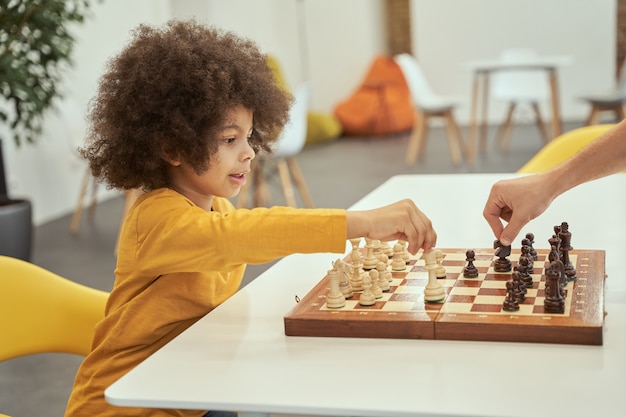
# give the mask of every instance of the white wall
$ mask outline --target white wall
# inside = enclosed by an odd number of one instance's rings
[[[59,106],[61,114],[48,116],[45,133],[36,146],[24,146],[18,149],[9,140],[3,143],[9,179],[9,192],[14,197],[27,197],[33,202],[35,223],[39,224],[71,212],[74,208],[85,166],[75,153],[84,129],[83,115],[89,100],[93,96],[107,60],[123,47],[129,38],[129,31],[141,22],[160,24],[172,17],[182,18],[193,16],[200,21],[232,30],[257,41],[263,50],[278,57],[291,87],[308,78],[314,82],[312,105],[315,110],[331,112],[336,104],[345,99],[357,88],[375,56],[384,52],[383,0],[106,0],[94,4],[94,16],[76,30],[78,41],[74,56],[75,65],[67,78],[67,99]],[[502,48],[509,46],[534,46],[542,54],[574,54],[574,63],[560,72],[563,116],[567,119],[581,119],[587,110],[573,98],[581,92],[609,86],[614,69],[615,27],[616,0],[412,0],[413,40],[415,51],[437,92],[469,98],[471,77],[462,67],[463,62],[471,59],[495,57]],[[117,194],[101,186],[98,193],[101,199]],[[459,120],[464,123],[468,118],[468,107],[459,111]],[[494,117],[500,115],[492,105]]]
[[[573,63],[558,70],[562,120],[584,120],[590,108],[576,98],[580,95],[609,88],[615,73],[616,21],[616,1],[610,0],[412,0],[411,6],[413,29],[412,40],[415,54],[422,65],[435,91],[441,94],[466,97],[466,105],[459,108],[457,115],[461,123],[468,123],[472,75],[463,65],[467,61],[479,59],[496,59],[501,50],[511,47],[532,47],[541,55],[571,55]],[[506,104],[491,100],[489,118],[491,122],[500,123],[504,117]],[[548,120],[549,112],[546,104],[542,109]]]

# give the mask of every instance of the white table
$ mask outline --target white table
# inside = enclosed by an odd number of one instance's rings
[[[466,67],[473,71],[473,77],[470,114],[470,123],[467,153],[467,159],[471,164],[475,159],[477,150],[480,146],[480,152],[486,152],[487,118],[489,95],[489,80],[491,73],[496,72],[516,70],[527,70],[542,71],[547,74],[549,84],[551,101],[551,138],[557,137],[561,132],[561,119],[560,112],[557,69],[572,62],[571,56],[540,56],[535,58],[522,61],[508,62],[498,59],[475,60],[465,63]],[[477,140],[478,128],[480,124],[480,144]],[[481,106],[481,117],[478,121],[478,110]]]
[[[112,404],[127,406],[240,410],[240,415],[257,416],[273,413],[348,416],[497,416],[502,417],[567,415],[571,417],[605,416],[625,416],[624,400],[626,377],[626,218],[626,175],[621,174],[580,186],[557,199],[544,215],[529,224],[525,231],[535,233],[536,247],[545,249],[554,224],[569,221],[573,247],[580,249],[606,249],[606,270],[609,276],[606,285],[606,317],[603,346],[584,346],[514,343],[291,337],[284,336],[283,317],[294,304],[294,295],[304,296],[325,274],[336,254],[295,255],[283,259],[234,296],[107,389],[106,398]],[[398,176],[390,179],[355,205],[353,210],[375,207],[406,197],[413,198],[433,222],[438,232],[438,247],[490,247],[494,238],[481,212],[492,182],[511,175],[469,175]]]

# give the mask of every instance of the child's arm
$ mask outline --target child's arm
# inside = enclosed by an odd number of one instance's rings
[[[407,241],[409,245],[408,250],[414,255],[420,248],[428,251],[436,245],[437,236],[430,221],[417,207],[413,201],[406,199],[387,206],[371,210],[361,211],[347,211],[347,239],[362,237],[387,241],[399,239]]]

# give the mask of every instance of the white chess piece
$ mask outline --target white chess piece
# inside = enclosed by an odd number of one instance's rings
[[[376,245],[375,241],[371,239],[366,239],[366,255],[363,261],[363,266],[362,266],[365,271],[375,269],[378,260],[375,253]]]
[[[359,300],[359,304],[363,306],[370,306],[375,304],[376,300],[374,294],[371,290],[371,280],[369,274],[364,274],[362,279],[363,285],[363,291],[360,296]]]
[[[330,290],[326,300],[326,304],[328,308],[341,308],[345,306],[345,297],[339,288],[339,273],[336,269],[328,270],[328,275],[330,283]]]
[[[384,293],[390,291],[391,272],[387,269],[387,265],[383,262],[378,262],[376,269],[378,272],[379,281],[379,285]]]
[[[353,289],[350,283],[351,274],[352,270],[351,266],[345,262],[341,259],[337,259],[333,264],[334,269],[336,269],[339,273],[339,287],[346,299],[353,297]]]
[[[393,252],[394,252],[392,261],[391,266],[392,271],[402,271],[406,269],[406,263],[404,260],[402,252],[403,250],[402,244],[398,243],[393,246]]]
[[[361,257],[359,252],[352,252],[352,275],[350,279],[350,284],[354,292],[355,291],[363,291],[363,286],[361,268]]]
[[[379,274],[377,270],[373,269],[369,271],[369,275],[371,284],[371,290],[373,293],[375,298],[378,299],[382,298],[383,294],[382,288],[380,287],[379,282]]]
[[[423,254],[425,261],[425,268],[428,272],[428,282],[424,290],[424,300],[427,302],[442,302],[445,298],[445,292],[442,286],[437,279],[436,274],[436,270],[437,266],[436,261],[436,254],[434,250],[429,251],[431,252]]]
[[[436,273],[436,277],[439,278],[446,278],[446,270],[442,263],[443,261],[443,252],[440,250],[436,250],[435,252],[437,268],[435,269]]]

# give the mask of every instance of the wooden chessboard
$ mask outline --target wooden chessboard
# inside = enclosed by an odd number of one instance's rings
[[[358,303],[359,293],[346,300],[346,306],[338,309],[327,309],[325,300],[329,290],[329,282],[326,276],[284,317],[285,333],[289,336],[301,336],[462,340],[602,345],[604,312],[605,251],[596,250],[572,250],[568,255],[577,272],[577,280],[567,283],[565,313],[544,313],[545,267],[547,263],[548,250],[537,250],[539,258],[534,262],[533,287],[528,289],[525,300],[515,312],[503,311],[502,307],[506,294],[506,283],[511,277],[511,273],[496,273],[493,268],[494,249],[475,249],[476,259],[474,263],[479,272],[478,278],[464,278],[462,272],[466,262],[465,249],[440,249],[443,253],[443,265],[446,270],[446,277],[439,280],[446,293],[445,301],[438,303],[424,302],[423,293],[429,277],[420,256],[410,258],[405,271],[392,273],[391,289],[372,306],[366,307]],[[515,267],[521,251],[513,249],[509,258]]]

